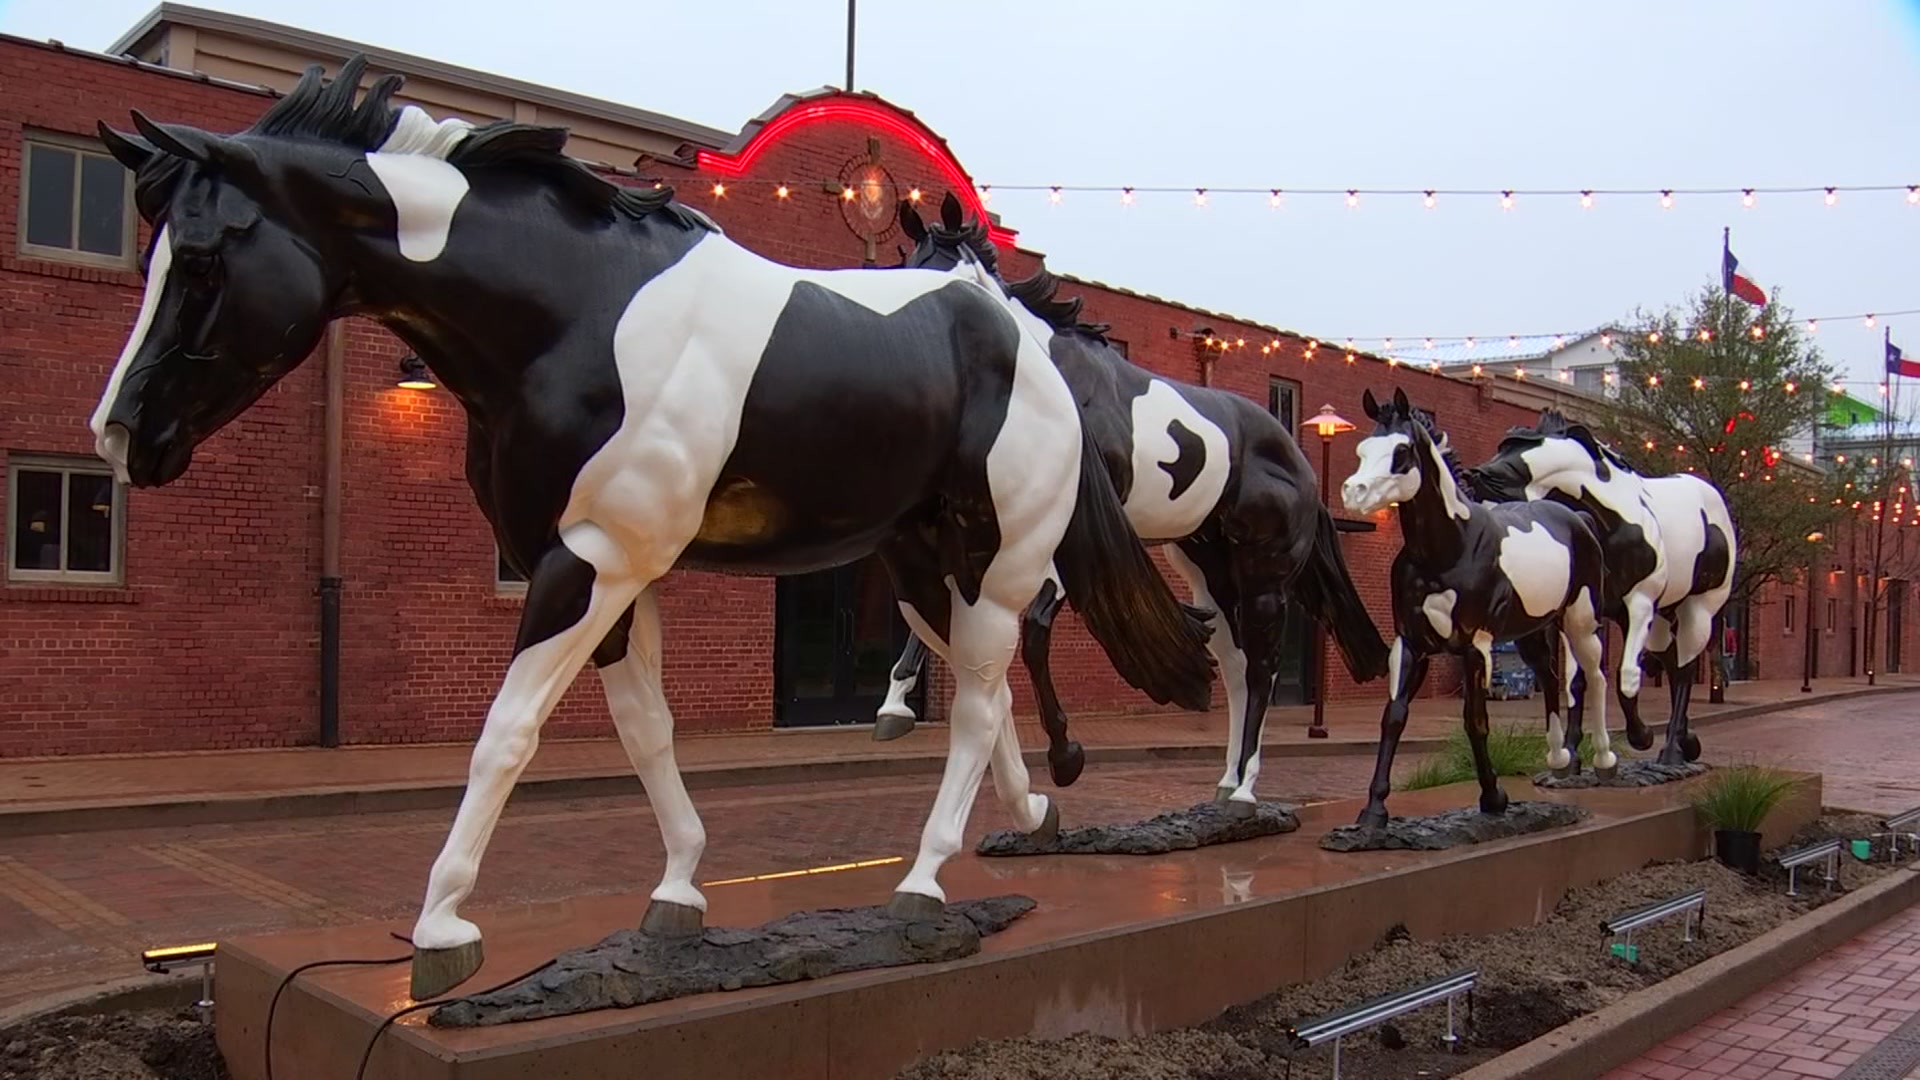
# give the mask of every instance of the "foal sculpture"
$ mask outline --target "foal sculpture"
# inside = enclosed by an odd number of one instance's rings
[[[1358,447],[1359,467],[1342,485],[1347,509],[1366,514],[1396,505],[1404,543],[1390,570],[1395,632],[1389,659],[1390,700],[1383,714],[1381,741],[1361,825],[1384,825],[1392,764],[1412,699],[1424,681],[1431,654],[1446,651],[1464,658],[1465,724],[1481,788],[1480,809],[1489,814],[1503,813],[1509,800],[1499,787],[1487,751],[1488,720],[1486,706],[1494,643],[1545,631],[1551,641],[1564,633],[1581,669],[1600,694],[1586,721],[1596,745],[1595,769],[1609,775],[1618,767],[1606,730],[1598,612],[1604,603],[1604,565],[1600,539],[1584,513],[1550,501],[1482,505],[1463,494],[1444,436],[1434,429],[1430,415],[1411,406],[1403,390],[1396,389],[1391,401],[1382,405],[1366,390],[1362,408],[1377,427]],[[1548,727],[1549,765],[1565,766],[1561,714],[1553,713]],[[1557,695],[1564,709],[1566,695],[1546,687],[1550,705]]]
[[[417,352],[467,410],[467,478],[507,560],[530,578],[511,664],[474,748],[466,792],[432,872],[413,935],[412,996],[428,998],[464,981],[481,965],[481,931],[457,912],[473,887],[487,841],[551,709],[588,658],[600,667],[613,720],[659,819],[668,860],[642,926],[661,932],[696,932],[706,903],[692,879],[706,836],[677,769],[661,679],[663,636],[652,584],[681,566],[757,576],[809,572],[879,553],[915,631],[958,671],[948,762],[913,864],[889,904],[901,918],[931,918],[945,901],[936,873],[958,847],[988,760],[1000,798],[1020,829],[1046,833],[1058,820],[1051,799],[1031,791],[1013,728],[1008,681],[1024,609],[1045,583],[1072,597],[1123,676],[1156,698],[1204,710],[1211,682],[1206,623],[1176,600],[1132,531],[1060,374],[970,262],[951,271],[796,270],[746,251],[669,191],[619,187],[563,155],[565,129],[506,122],[477,126],[389,103],[402,80],[386,75],[355,102],[365,58],[355,56],[329,84],[315,66],[248,130],[230,136],[133,117],[139,134],[99,131],[116,158],[135,171],[138,209],[154,227],[140,312],[91,421],[98,453],[135,486],[164,486],[187,471],[195,446],[238,415],[310,352],[333,317],[372,316]]]
[[[965,223],[960,202],[949,192],[938,224],[927,225],[909,201],[898,206],[903,231],[916,243],[904,266],[948,270],[974,257],[988,271],[1018,317],[1043,341],[1079,403],[1083,422],[1140,538],[1161,544],[1199,606],[1216,611],[1220,621],[1208,643],[1225,682],[1229,707],[1227,761],[1214,796],[1238,816],[1254,812],[1261,730],[1273,687],[1285,602],[1297,598],[1329,631],[1353,677],[1362,682],[1386,673],[1387,650],[1350,577],[1331,516],[1319,498],[1317,478],[1286,427],[1271,414],[1240,394],[1164,378],[1132,363],[1110,345],[1103,326],[1079,322],[1080,300],[1056,300],[1057,279],[1046,271],[1008,285],[998,274],[997,252],[982,222]],[[1063,598],[1046,586],[1026,614],[1022,651],[1050,740],[1049,761],[1055,782],[1064,786],[1077,777],[1085,756],[1066,736],[1067,721],[1052,684],[1048,658],[1052,623]],[[877,720],[876,737],[898,737],[911,729],[914,718],[903,702],[923,658],[919,641],[911,641],[895,668],[893,685]]]
[[[1629,674],[1638,674],[1643,649],[1660,657],[1669,679],[1671,717],[1659,761],[1673,766],[1698,758],[1702,748],[1687,719],[1696,662],[1710,641],[1713,620],[1730,594],[1738,543],[1724,496],[1710,483],[1689,473],[1647,478],[1594,438],[1590,430],[1554,410],[1545,410],[1534,427],[1511,429],[1490,460],[1465,472],[1482,498],[1503,502],[1548,498],[1584,508],[1601,524],[1610,579],[1629,586],[1625,596],[1604,613],[1624,627],[1625,643],[1620,661],[1619,691],[1630,743],[1639,750],[1651,747],[1651,735],[1640,718]],[[1554,658],[1535,642],[1523,654],[1536,673]],[[1584,708],[1584,688],[1575,682],[1575,712]],[[1578,732],[1569,728],[1569,750],[1577,748]]]

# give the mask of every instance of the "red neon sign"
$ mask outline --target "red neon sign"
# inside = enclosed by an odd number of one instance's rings
[[[841,96],[813,102],[787,110],[758,130],[736,157],[702,149],[696,153],[700,169],[735,178],[744,175],[760,155],[800,129],[831,121],[849,121],[875,127],[917,148],[935,166],[964,205],[977,219],[989,222],[989,236],[999,247],[1014,247],[1014,233],[992,223],[975,185],[950,154],[924,129],[878,101],[862,97]]]

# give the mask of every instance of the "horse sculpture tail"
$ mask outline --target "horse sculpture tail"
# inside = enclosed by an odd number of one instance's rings
[[[1211,634],[1208,613],[1180,602],[1136,535],[1090,434],[1083,425],[1077,502],[1055,560],[1068,598],[1121,677],[1160,704],[1172,703],[1195,712],[1211,708],[1212,660],[1206,646]]]
[[[1323,507],[1317,508],[1318,522],[1316,535],[1308,559],[1295,581],[1295,595],[1311,615],[1328,629],[1354,679],[1364,682],[1387,674],[1388,648],[1374,624],[1350,576],[1331,514]]]

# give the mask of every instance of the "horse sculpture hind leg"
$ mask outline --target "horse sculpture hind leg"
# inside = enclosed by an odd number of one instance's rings
[[[1534,675],[1536,683],[1542,694],[1548,752],[1547,763],[1557,776],[1567,774],[1569,753],[1567,748],[1566,711],[1558,652],[1562,638],[1554,626],[1515,639],[1516,652]]]
[[[661,832],[667,865],[640,927],[657,933],[684,933],[699,930],[707,902],[692,881],[707,837],[677,766],[673,743],[673,723],[662,685],[662,635],[655,589],[647,588],[636,601],[624,656],[599,671],[617,733],[644,787]]]
[[[430,872],[428,889],[411,939],[415,948],[410,993],[417,1000],[433,997],[462,982],[478,970],[482,959],[479,928],[458,915],[458,908],[474,887],[481,857],[512,788],[537,747],[539,729],[590,654],[602,642],[653,576],[637,573],[629,557],[606,532],[588,521],[569,525],[533,570],[513,659],[472,753],[467,788],[445,843]]]
[[[906,700],[924,675],[928,650],[926,645],[917,634],[910,634],[905,648],[891,671],[889,689],[885,699],[877,711],[873,737],[874,741],[888,741],[902,737],[912,732],[916,725],[916,716]]]
[[[1603,631],[1594,604],[1594,589],[1584,587],[1566,610],[1563,622],[1566,639],[1592,692],[1585,702],[1584,733],[1593,740],[1595,773],[1603,779],[1611,779],[1618,771],[1618,757],[1610,748],[1610,738],[1606,725],[1608,682],[1604,668]]]
[[[1240,612],[1235,589],[1221,546],[1190,542],[1165,547],[1169,563],[1190,588],[1195,604],[1215,612],[1207,645],[1218,666],[1228,701],[1227,745],[1225,770],[1216,787],[1215,803],[1227,803],[1242,785],[1241,762],[1245,720],[1248,704],[1248,656],[1241,643]]]
[[[1467,652],[1463,682],[1465,726],[1481,791],[1479,805],[1483,814],[1498,815],[1505,812],[1510,799],[1500,787],[1488,750],[1489,722],[1486,697],[1490,684],[1492,635],[1484,630],[1474,634],[1472,648]]]

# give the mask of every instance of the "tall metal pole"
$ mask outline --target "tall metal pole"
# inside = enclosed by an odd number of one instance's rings
[[[848,0],[847,13],[846,76],[844,90],[849,93],[854,92],[856,7],[856,0]]]
[[[317,592],[320,602],[319,745],[330,748],[340,745],[340,678],[342,573],[341,566],[341,516],[343,479],[345,326],[337,320],[329,324],[324,341],[323,483],[322,488],[322,557]]]
[[[1312,657],[1315,668],[1315,689],[1312,719],[1307,733],[1309,738],[1329,738],[1329,733],[1325,727],[1324,715],[1327,686],[1324,627],[1319,619],[1312,619]],[[1320,473],[1322,504],[1331,512],[1329,483],[1331,436],[1322,435],[1323,463]]]
[[[1801,688],[1803,693],[1810,693],[1816,654],[1814,613],[1815,565],[1819,557],[1817,547],[1815,554],[1809,562],[1806,572],[1807,579],[1806,596],[1806,613],[1801,621],[1806,640],[1803,657],[1803,684]]]

